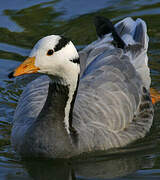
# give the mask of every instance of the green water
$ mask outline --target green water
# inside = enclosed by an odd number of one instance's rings
[[[160,135],[160,108],[158,104],[155,107],[155,116],[153,125],[150,133],[143,139],[128,147],[111,154],[96,154],[89,158],[84,157],[80,159],[76,158],[71,161],[49,161],[33,160],[23,161],[18,157],[12,149],[10,143],[10,137],[11,125],[18,98],[26,84],[35,77],[32,76],[22,77],[12,80],[8,79],[7,75],[21,62],[18,61],[23,61],[29,53],[36,41],[45,36],[51,34],[60,34],[71,38],[78,49],[83,47],[97,38],[93,24],[93,17],[96,15],[103,15],[115,22],[125,17],[130,16],[134,18],[139,17],[146,21],[148,28],[148,33],[150,38],[149,49],[149,65],[151,69],[152,83],[152,87],[160,90],[160,0],[99,0],[57,0],[53,1],[45,0],[0,0],[0,180],[29,180],[33,179],[40,180],[61,180],[66,179],[71,180],[75,179],[82,180],[88,179],[92,180],[109,179],[125,180],[136,179],[160,179],[160,143],[159,139]]]

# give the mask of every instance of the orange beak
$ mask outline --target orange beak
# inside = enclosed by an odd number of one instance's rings
[[[25,74],[35,73],[38,72],[39,68],[35,66],[35,57],[31,57],[27,58],[18,68],[17,67],[13,73],[13,77],[19,76]]]

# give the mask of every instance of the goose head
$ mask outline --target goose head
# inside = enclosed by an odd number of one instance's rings
[[[77,51],[75,47],[71,41],[64,37],[57,35],[51,35],[45,37],[41,39],[36,43],[29,56],[19,67],[15,69],[15,71],[10,74],[9,77],[14,77],[19,76],[24,74],[37,73],[41,73],[51,75],[62,78],[65,81],[70,84],[70,81],[73,81],[75,76],[77,77],[80,71],[79,60],[79,56]]]

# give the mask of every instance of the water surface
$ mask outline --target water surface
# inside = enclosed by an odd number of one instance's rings
[[[0,8],[0,97],[0,180],[28,180],[35,179],[39,180],[43,179],[47,180],[54,179],[66,180],[77,179],[81,180],[90,179],[115,179],[119,180],[142,179],[160,179],[160,145],[159,141],[160,133],[160,108],[158,103],[155,107],[155,116],[153,125],[150,133],[143,139],[130,146],[109,154],[103,153],[99,154],[95,154],[88,158],[86,157],[76,158],[71,161],[54,161],[48,160],[44,161],[38,160],[32,160],[24,161],[20,160],[10,146],[10,133],[13,116],[17,103],[19,97],[23,89],[30,80],[34,78],[34,76],[22,77],[12,80],[8,79],[7,75],[28,55],[36,41],[45,36],[51,34],[60,34],[71,38],[77,48],[81,48],[96,39],[95,29],[93,25],[93,17],[97,15],[102,15],[108,17],[115,23],[119,20],[125,17],[130,16],[134,18],[140,17],[146,21],[148,28],[148,33],[150,38],[149,49],[149,65],[151,69],[152,82],[152,86],[160,91],[160,4],[159,0],[106,0],[82,0],[78,1],[72,0],[16,0],[12,1],[8,0],[2,0]]]

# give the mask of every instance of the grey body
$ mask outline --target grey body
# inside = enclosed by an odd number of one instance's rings
[[[106,150],[113,148],[122,147],[140,138],[144,137],[149,130],[151,126],[153,118],[153,108],[149,93],[150,81],[150,77],[149,70],[147,65],[148,61],[146,52],[148,47],[148,40],[145,23],[141,20],[134,21],[128,18],[123,21],[115,25],[117,31],[128,46],[124,50],[117,48],[113,45],[113,40],[111,34],[106,35],[105,37],[94,42],[80,52],[81,72],[79,84],[72,115],[72,126],[76,132],[68,134],[64,125],[64,108],[67,97],[67,88],[62,87],[63,91],[50,91],[50,87],[54,87],[54,82],[46,76],[42,76],[33,81],[27,86],[22,94],[17,107],[14,118],[11,141],[17,152],[24,156],[42,156],[54,158],[68,158],[86,152],[90,152],[102,150]]]

